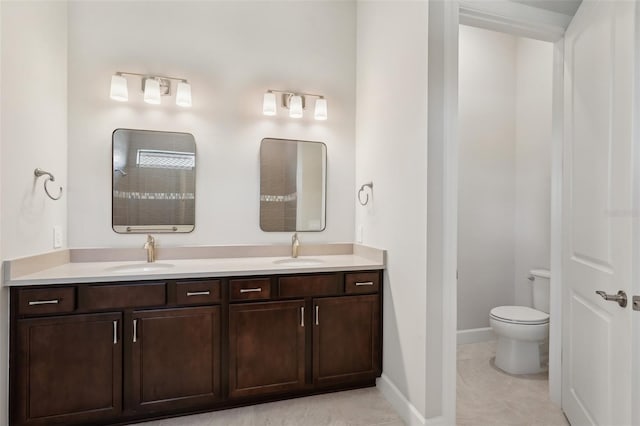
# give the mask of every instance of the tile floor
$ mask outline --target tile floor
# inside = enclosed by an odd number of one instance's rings
[[[523,376],[512,376],[497,369],[493,364],[495,353],[496,341],[458,345],[457,374],[457,426],[565,426],[569,425],[559,407],[549,401],[548,392],[548,381],[546,373]]]
[[[141,423],[136,426],[277,426],[404,426],[403,422],[390,405],[376,388],[360,389],[288,400],[220,411],[216,412]]]
[[[559,407],[548,400],[548,382],[546,374],[523,376],[511,376],[492,366],[495,355],[495,341],[458,346],[457,405],[457,426],[569,426]],[[331,426],[404,426],[403,422],[376,388],[361,389],[282,401],[203,414],[142,423],[136,426]]]

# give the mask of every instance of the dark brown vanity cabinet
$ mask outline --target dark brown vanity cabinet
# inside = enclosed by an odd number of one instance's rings
[[[381,271],[362,271],[279,275],[274,276],[87,284],[11,288],[10,424],[14,426],[79,425],[96,426],[131,423],[149,419],[256,403],[262,401],[372,385],[381,373]]]
[[[215,402],[221,398],[220,389],[221,384],[220,369],[220,306],[202,307],[133,311],[131,325],[131,358],[129,379],[130,401],[136,411],[163,411],[195,406],[204,406]]]
[[[20,319],[13,325],[16,338],[11,365],[13,381],[11,385],[11,395],[13,406],[11,425],[55,425],[90,424],[94,421],[106,418],[116,418],[122,411],[122,315],[118,313],[101,313],[96,314]]]
[[[277,282],[277,294],[271,296],[280,299],[297,298],[293,300],[231,304],[229,310],[229,397],[256,396],[282,392],[372,382],[381,374],[381,324],[379,287],[380,279],[379,271],[360,273],[334,274],[314,274],[278,277]]]
[[[380,300],[378,295],[363,295],[359,296],[331,297],[314,300],[313,349],[313,380],[315,385],[329,385],[367,380],[380,375],[381,371],[380,318]]]
[[[231,305],[229,309],[229,397],[241,397],[297,390],[305,386],[305,343],[304,300],[281,302],[244,303]]]

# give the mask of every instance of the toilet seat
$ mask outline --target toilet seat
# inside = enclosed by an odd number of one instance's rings
[[[547,324],[549,321],[549,314],[538,310],[523,306],[500,306],[493,308],[490,312],[490,317],[495,320],[501,322],[513,324],[530,325],[536,325]]]

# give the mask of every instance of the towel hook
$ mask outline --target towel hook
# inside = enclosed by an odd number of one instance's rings
[[[34,171],[34,175],[38,178],[42,176],[47,176],[47,178],[44,182],[44,189],[48,197],[54,200],[58,200],[62,197],[63,189],[60,185],[59,190],[59,194],[56,196],[51,195],[48,189],[47,184],[55,181],[55,177],[49,172],[43,170],[37,167]]]
[[[361,186],[358,192],[358,200],[362,206],[367,205],[369,200],[369,194],[364,189],[368,187],[372,194],[373,186],[373,182],[368,182],[370,183],[366,183]],[[366,197],[364,201],[363,201],[361,196],[363,192],[364,193]]]

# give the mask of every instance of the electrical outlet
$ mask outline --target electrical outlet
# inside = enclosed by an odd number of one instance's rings
[[[62,237],[63,239],[62,232],[62,227],[60,226],[54,226],[53,231],[53,248],[60,248],[62,245]]]

